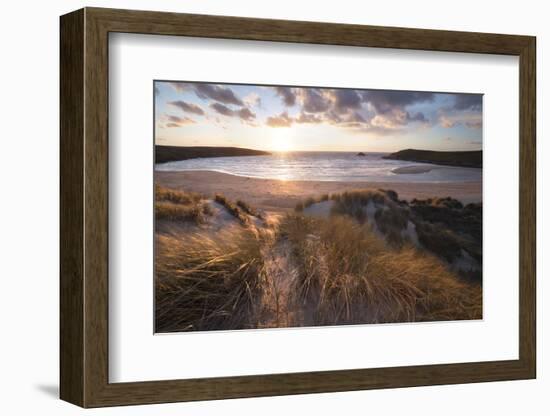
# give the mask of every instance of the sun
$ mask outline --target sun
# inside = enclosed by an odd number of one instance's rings
[[[292,135],[290,129],[282,128],[272,129],[270,141],[270,147],[272,151],[279,152],[288,152],[293,150],[293,144]]]

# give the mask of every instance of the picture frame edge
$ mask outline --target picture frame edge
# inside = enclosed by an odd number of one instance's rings
[[[95,8],[83,8],[60,17],[60,343],[60,398],[82,407],[93,407],[261,396],[345,391],[536,378],[536,277],[535,273],[536,221],[535,161],[536,157],[536,38],[531,36],[475,33],[324,23]],[[352,46],[373,46],[358,45],[359,41],[367,42],[370,36],[376,37],[375,47],[388,47],[389,39],[379,40],[382,33],[399,38],[399,33],[418,33],[428,50],[437,50],[437,39],[430,43],[429,38],[444,35],[451,39],[465,35],[469,40],[456,46],[455,52],[468,52],[466,45],[474,39],[487,40],[470,52],[518,55],[520,60],[520,210],[527,214],[520,217],[520,355],[518,360],[397,367],[321,372],[276,374],[185,380],[153,381],[130,383],[109,383],[108,374],[108,32],[127,30],[131,33],[190,35],[203,35],[213,23],[240,21],[254,26],[243,39],[250,40],[259,30],[263,41],[275,26],[295,28],[294,38],[279,33],[273,40],[295,42],[303,38],[330,44],[330,37],[301,36],[302,32],[319,25],[335,28],[332,33],[352,30],[352,34],[343,36],[344,42],[355,36]],[[192,17],[193,27],[162,23],[163,16],[176,21],[188,22]],[[340,377],[340,382],[319,383],[314,380],[320,375]],[[222,36],[208,35],[235,39],[235,32],[222,26]],[[452,379],[444,371],[450,369],[458,376]],[[267,29],[257,29],[262,22],[269,22]],[[153,17],[154,24],[145,24],[148,16]],[[200,29],[201,21],[208,22],[205,29]],[[247,392],[248,383],[256,387]],[[274,388],[277,383],[287,388]],[[485,51],[493,44],[492,52]],[[350,376],[355,384],[349,385]]]

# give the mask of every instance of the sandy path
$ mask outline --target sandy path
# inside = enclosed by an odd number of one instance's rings
[[[260,301],[262,313],[260,326],[266,328],[288,327],[294,325],[297,313],[296,309],[296,305],[291,305],[289,301],[292,297],[291,290],[296,272],[290,261],[288,242],[277,241],[265,251],[266,283],[264,291]]]
[[[306,181],[288,181],[269,179],[262,179],[243,177],[210,171],[157,172],[154,177],[157,183],[170,188],[196,192],[209,196],[221,193],[234,200],[241,199],[256,207],[273,212],[282,212],[292,210],[296,203],[310,196],[342,192],[346,190],[373,188],[391,189],[397,192],[400,198],[407,199],[418,198],[443,197],[451,196],[465,203],[481,201],[482,189],[481,182],[449,183],[348,182]]]

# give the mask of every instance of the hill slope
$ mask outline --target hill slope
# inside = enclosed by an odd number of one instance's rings
[[[176,146],[155,145],[155,163],[162,163],[204,157],[220,157],[243,156],[250,156],[269,155],[269,152],[243,148],[233,147],[208,147],[204,146],[200,147]]]
[[[442,165],[465,167],[471,167],[482,168],[482,151],[434,151],[410,149],[406,149],[393,153],[384,157],[386,159],[400,160],[417,162],[430,163]]]

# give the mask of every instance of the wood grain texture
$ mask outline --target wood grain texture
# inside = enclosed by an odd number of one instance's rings
[[[61,17],[61,304],[61,395],[63,399],[84,407],[90,407],[326,392],[534,378],[536,373],[535,296],[535,43],[534,37],[303,22],[88,8]],[[520,307],[520,355],[519,360],[302,373],[127,383],[108,383],[108,84],[108,32],[115,32],[340,45],[515,55],[520,57]]]
[[[520,179],[519,184],[520,208],[520,222],[519,226],[520,236],[520,268],[519,272],[520,306],[519,332],[520,342],[520,359],[528,369],[532,378],[536,378],[536,41],[533,37],[520,54],[520,101],[519,105],[520,123],[520,141],[519,145],[520,159]]]
[[[60,398],[79,405],[84,405],[83,379],[85,372],[83,356],[84,342],[84,323],[83,306],[84,302],[83,275],[84,232],[83,225],[83,201],[84,191],[83,182],[84,162],[83,153],[84,123],[83,104],[84,80],[83,76],[84,62],[84,11],[78,11],[61,19],[60,26],[61,33],[60,40],[60,168]]]

